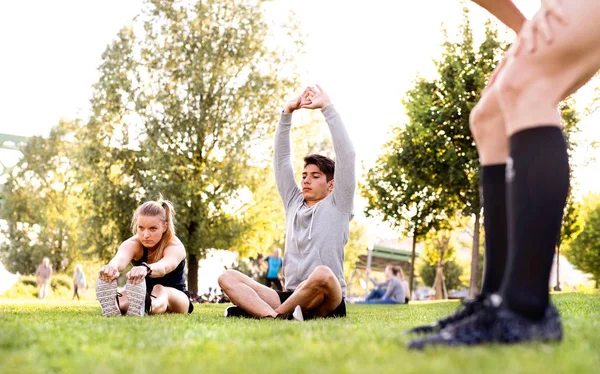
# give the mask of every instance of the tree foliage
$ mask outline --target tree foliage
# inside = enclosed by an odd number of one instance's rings
[[[448,291],[459,288],[462,284],[460,278],[463,272],[462,267],[455,261],[456,255],[456,249],[455,230],[440,230],[431,233],[426,236],[424,242],[424,250],[421,256],[421,265],[419,268],[419,274],[423,282],[428,286],[436,288],[436,297],[440,299],[443,298],[442,282]],[[440,267],[441,273],[437,272]],[[441,278],[440,273],[443,277],[443,282]]]
[[[443,271],[447,290],[457,290],[465,285],[459,280],[463,273],[463,268],[453,259],[452,259],[445,262]],[[422,282],[429,287],[433,287],[435,280],[437,269],[437,263],[433,263],[426,261],[420,265],[419,272]]]
[[[566,257],[575,267],[584,272],[592,274],[598,289],[600,282],[600,199],[596,196],[592,196],[587,198],[584,204],[587,205],[582,216],[583,226],[582,230],[569,244],[564,252]]]
[[[498,39],[496,28],[490,23],[486,23],[485,40],[479,47],[475,46],[466,8],[463,23],[459,30],[458,41],[451,41],[447,34],[442,56],[436,62],[437,76],[432,79],[419,78],[403,100],[408,119],[407,125],[394,129],[393,138],[385,147],[376,165],[369,173],[363,192],[368,201],[367,214],[380,213],[384,219],[408,234],[416,233],[423,235],[434,229],[444,228],[449,218],[458,213],[476,216],[475,225],[479,226],[481,207],[479,199],[479,165],[477,152],[469,127],[469,114],[477,101],[489,75],[495,67],[506,46]],[[475,235],[473,246],[478,249],[479,235]],[[478,252],[474,251],[474,263],[478,262]]]
[[[273,189],[265,190],[266,175],[271,173],[271,153],[263,151],[264,142],[272,142],[272,135],[282,104],[290,92],[297,88],[293,59],[303,50],[293,18],[284,28],[272,28],[265,15],[265,0],[212,0],[176,2],[168,0],[147,0],[141,14],[121,30],[102,55],[98,81],[93,88],[91,117],[76,133],[74,141],[55,143],[70,147],[68,152],[46,155],[37,143],[49,141],[33,138],[30,155],[44,158],[35,165],[25,157],[28,173],[37,172],[36,178],[42,181],[69,175],[69,197],[78,198],[74,212],[56,208],[56,219],[34,217],[33,212],[44,212],[47,195],[40,187],[25,189],[13,188],[28,175],[24,172],[11,182],[5,213],[13,227],[26,227],[21,236],[13,230],[11,251],[29,251],[27,239],[34,224],[58,230],[70,220],[80,219],[79,224],[69,226],[68,239],[77,240],[77,246],[105,260],[111,257],[119,244],[130,235],[130,219],[137,205],[160,194],[173,201],[178,212],[177,234],[182,240],[189,254],[190,289],[196,289],[197,260],[209,248],[242,249],[266,246],[281,240],[274,232],[281,228],[265,219],[273,210]],[[68,163],[69,173],[58,174],[55,159]],[[57,238],[42,230],[37,236],[55,244]],[[13,244],[20,240],[20,247]]]
[[[35,137],[30,138],[27,145],[23,150],[23,157],[13,169],[4,187],[3,204],[1,215],[8,223],[1,233],[8,239],[0,248],[1,261],[9,271],[24,274],[33,273],[44,257],[49,257],[55,269],[82,257],[84,248],[81,246],[79,232],[80,185],[73,169],[71,156],[76,145],[76,135],[80,127],[80,123],[73,121],[61,121],[50,133],[49,138]]]

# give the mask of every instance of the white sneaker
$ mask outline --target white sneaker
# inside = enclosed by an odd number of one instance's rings
[[[100,303],[102,310],[102,314],[105,316],[121,316],[121,312],[117,300],[117,284],[116,279],[110,283],[97,279],[95,289],[97,298]]]
[[[137,284],[133,284],[128,281],[125,287],[126,294],[129,302],[129,306],[127,311],[127,315],[130,316],[143,317],[145,313],[146,289],[146,284],[144,279],[142,282]]]

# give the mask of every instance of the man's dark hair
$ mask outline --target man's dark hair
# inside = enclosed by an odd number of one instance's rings
[[[331,181],[334,177],[335,163],[332,159],[328,158],[328,157],[317,154],[312,154],[305,157],[304,160],[305,164],[304,165],[305,169],[307,165],[316,165],[320,170],[322,172],[326,175],[327,182]]]

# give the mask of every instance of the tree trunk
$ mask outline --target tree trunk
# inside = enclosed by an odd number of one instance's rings
[[[197,294],[198,292],[198,260],[197,255],[189,253],[188,270],[188,288],[190,292]]]
[[[469,289],[468,296],[470,298],[474,298],[479,291],[478,283],[479,263],[479,257],[480,235],[480,213],[478,212],[475,216],[475,221],[473,233],[473,244],[472,253],[471,272]]]
[[[555,291],[562,291],[561,287],[560,286],[560,242],[557,246],[556,251],[556,284],[554,288]]]
[[[445,249],[441,247],[440,252],[440,258],[437,265],[436,270],[436,275],[433,288],[434,288],[436,294],[435,295],[436,300],[445,299],[444,284],[444,280],[443,265]]]
[[[411,257],[411,265],[409,281],[409,294],[408,296],[409,300],[412,300],[412,296],[414,288],[414,280],[415,260],[416,248],[417,236],[414,232],[413,234],[412,252]]]

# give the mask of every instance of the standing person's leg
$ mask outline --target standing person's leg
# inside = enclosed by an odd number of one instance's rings
[[[511,178],[509,186],[509,239],[510,255],[506,278],[502,287],[502,296],[511,309],[530,318],[542,318],[549,303],[548,283],[557,240],[560,232],[563,212],[569,189],[569,167],[567,145],[563,134],[560,114],[557,109],[558,103],[592,77],[600,67],[600,28],[597,23],[600,12],[600,4],[596,1],[574,0],[563,5],[569,23],[565,25],[554,24],[556,37],[550,46],[538,40],[538,50],[532,54],[523,51],[516,57],[510,59],[505,72],[499,79],[499,98],[507,124],[507,131],[510,138],[510,154],[512,161]]]
[[[274,285],[276,290],[281,291],[283,291],[283,287],[280,279],[276,278],[278,279],[274,279],[273,282]]]
[[[48,286],[50,282],[49,280],[43,280],[41,285],[40,292],[40,297],[41,299],[45,299],[47,295],[48,290]]]
[[[295,289],[293,294],[280,306],[274,311],[284,314],[292,312],[296,306],[300,306],[303,312],[311,316],[320,317],[324,317],[335,310],[343,301],[341,286],[335,274],[327,266],[317,266],[308,278]]]
[[[527,341],[552,341],[562,339],[562,327],[558,313],[549,303],[549,277],[557,239],[560,232],[562,216],[569,187],[569,170],[567,146],[561,127],[561,122],[557,107],[558,103],[592,77],[600,67],[600,29],[596,21],[600,16],[600,2],[573,0],[563,4],[568,23],[562,26],[550,19],[555,37],[551,45],[539,39],[536,53],[522,52],[515,58],[509,50],[507,62],[496,83],[498,99],[504,115],[510,147],[510,161],[507,167],[508,183],[507,205],[509,248],[507,268],[500,292],[501,296],[492,296],[487,309],[460,324],[448,327],[442,333],[409,343],[410,348],[421,348],[427,344],[438,344],[456,346],[491,342],[512,343]],[[538,12],[536,16],[547,17],[547,14]]]
[[[272,279],[268,278],[265,278],[265,286],[269,288],[272,288]]]
[[[278,313],[274,310],[282,304],[276,291],[257,282],[245,275],[235,270],[227,270],[219,277],[218,281],[220,286],[227,295],[233,304],[238,306],[252,315],[260,318],[269,316],[276,317]]]
[[[481,292],[484,296],[498,292],[505,272],[508,247],[506,200],[506,164],[509,154],[508,139],[506,135],[506,127],[495,89],[493,87],[485,90],[481,99],[472,112],[470,118],[471,131],[476,143],[480,160],[480,187],[483,210],[485,239],[484,276]]]
[[[470,121],[470,128],[477,147],[480,161],[480,187],[483,210],[483,219],[485,237],[484,276],[481,292],[474,300],[469,300],[455,313],[432,324],[415,327],[408,331],[414,333],[430,333],[459,322],[482,310],[485,306],[485,299],[490,295],[499,291],[505,273],[508,248],[507,215],[506,210],[507,199],[506,192],[506,164],[509,154],[505,123],[496,92],[492,82],[490,87],[486,87],[480,100],[471,112]]]

